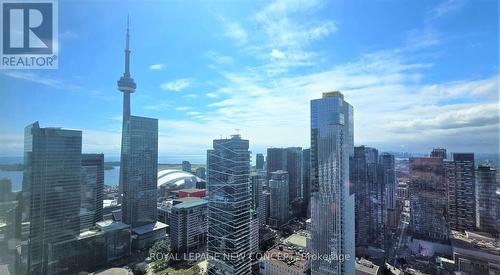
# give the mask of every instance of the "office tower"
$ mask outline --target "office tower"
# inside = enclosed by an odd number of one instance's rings
[[[289,221],[289,216],[289,175],[287,171],[279,170],[271,173],[271,179],[269,180],[270,200],[270,206],[269,225],[274,228],[279,228]]]
[[[260,175],[253,173],[252,174],[250,178],[251,178],[251,183],[252,203],[252,209],[257,211],[258,207],[259,208],[263,189],[263,185],[264,187],[266,181],[264,177]]]
[[[256,213],[257,217],[259,221],[259,226],[263,226],[266,222],[265,204],[264,199],[264,186],[266,183],[266,174],[255,174],[251,176],[252,201],[252,208]]]
[[[170,222],[170,238],[173,251],[180,253],[187,253],[205,245],[208,227],[207,226],[207,219],[208,203],[206,200],[198,198],[186,198],[181,202],[173,205],[171,209]]]
[[[266,204],[266,195],[263,186],[263,184],[258,185],[259,199],[257,213],[259,221],[259,227],[264,228],[267,223],[268,214],[268,204]],[[265,178],[264,181],[265,183]]]
[[[263,221],[264,219],[264,224],[269,224],[270,206],[270,195],[271,197],[269,190],[264,190],[263,193],[263,208],[261,209],[262,213]]]
[[[86,229],[95,225],[95,223],[103,219],[103,200],[104,178],[104,154],[82,154],[81,188],[81,206],[80,213],[81,217],[80,224],[80,229]]]
[[[2,271],[8,274],[16,274],[20,273],[17,268],[16,262],[17,248],[20,240],[17,237],[20,227],[19,203],[16,197],[16,193],[12,192],[12,185],[10,179],[0,178],[0,264],[2,267]]]
[[[12,192],[12,184],[10,180],[5,178],[0,178],[0,202],[9,201],[10,201],[15,198],[14,194]]]
[[[395,198],[396,188],[395,164],[395,159],[394,155],[387,153],[382,153],[379,157],[379,162],[382,166],[384,171],[385,186],[387,191],[386,194],[386,208],[390,209],[394,209],[396,206]]]
[[[188,161],[183,161],[182,164],[182,171],[184,171],[189,173],[193,172],[191,170],[191,163]]]
[[[353,154],[353,107],[345,101],[341,92],[325,92],[321,99],[311,100],[311,179],[312,183],[311,192],[311,255],[315,255],[311,262],[311,274],[354,274],[355,270],[354,215],[354,189],[349,183],[349,159]]]
[[[271,180],[271,173],[280,170],[287,170],[287,153],[285,148],[268,148],[267,151],[266,160],[267,180]]]
[[[500,213],[498,213],[499,202],[497,193],[498,184],[496,181],[496,170],[489,166],[483,165],[479,165],[476,172],[476,226],[479,231],[486,232],[496,235],[500,233]]]
[[[195,172],[196,176],[200,178],[205,180],[206,178],[206,169],[203,167],[198,167]]]
[[[353,156],[350,160],[350,180],[355,189],[355,234],[356,246],[368,246],[369,222],[370,215],[368,215],[369,209],[369,190],[367,187],[367,165],[365,148],[363,145],[358,147],[354,147],[354,152]]]
[[[286,149],[287,160],[286,171],[288,172],[289,186],[289,200],[290,204],[295,203],[292,209],[300,210],[302,194],[302,147],[290,147]]]
[[[289,197],[290,207],[295,210],[300,203],[300,200],[302,196],[302,149],[299,147],[291,147],[287,148],[267,148],[267,179],[271,180],[271,173],[280,170],[287,171],[289,175]]]
[[[155,222],[157,217],[157,210],[156,206],[157,194],[157,184],[158,130],[158,120],[150,118],[131,116],[123,130],[126,133],[123,146],[121,164],[123,168],[122,176],[123,192],[122,215],[123,222],[130,225],[134,228]]]
[[[259,153],[257,154],[256,155],[256,169],[261,170],[265,169],[264,168],[264,158],[263,154]]]
[[[207,151],[208,190],[209,206],[208,221],[209,227],[208,232],[207,251],[209,259],[208,264],[208,274],[247,274],[251,273],[250,262],[250,216],[251,204],[250,171],[250,162],[249,141],[244,139],[239,135],[233,135],[228,139],[217,139],[213,141],[213,149]]]
[[[447,159],[447,150],[443,148],[434,148],[431,153],[430,156],[431,157],[439,158],[443,159]]]
[[[125,71],[122,77],[118,81],[118,88],[124,95],[122,138],[121,150],[120,173],[120,184],[122,211],[122,221],[131,226],[133,233],[137,235],[134,239],[133,245],[136,250],[151,245],[155,238],[163,237],[162,232],[166,231],[166,225],[157,221],[157,184],[158,162],[158,120],[151,118],[132,116],[130,110],[130,94],[135,91],[136,85],[130,75],[129,64],[130,64],[129,33],[128,22],[127,25],[125,56]]]
[[[385,172],[382,164],[378,163],[379,157],[377,149],[363,146],[354,147],[354,154],[350,161],[350,179],[355,191],[355,203],[356,247],[365,247],[370,246],[384,249],[385,241],[385,230],[387,217],[386,198]]]
[[[311,187],[310,164],[310,149],[304,149],[302,152],[302,189],[303,209],[303,213],[305,213],[305,217],[309,218],[310,216],[310,205]]]
[[[47,258],[49,246],[54,243],[71,239],[79,234],[80,195],[82,155],[82,132],[57,128],[40,128],[39,123],[35,122],[25,128],[24,145],[23,196],[27,205],[27,212],[23,213],[23,220],[29,223],[29,236],[27,240],[27,256],[27,270],[28,274],[43,274],[48,273]]]
[[[444,166],[443,159],[439,157],[418,157],[409,159],[409,167],[410,177],[408,185],[408,191],[410,203],[410,218],[409,231],[413,237],[426,240],[437,241],[448,241],[448,228],[446,220],[446,188],[444,176]]]
[[[476,220],[475,216],[476,212],[475,207],[475,176],[474,153],[453,153],[453,160],[445,161],[445,177],[447,189],[447,197],[448,201],[447,210],[449,226],[451,230],[463,231],[468,230],[474,230]]]

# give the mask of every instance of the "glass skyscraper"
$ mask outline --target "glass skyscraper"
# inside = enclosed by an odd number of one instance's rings
[[[207,244],[208,260],[208,274],[251,274],[250,245],[250,233],[251,203],[252,205],[250,182],[250,161],[249,140],[241,139],[240,135],[234,135],[227,139],[217,139],[213,141],[213,149],[207,151],[207,164],[208,208],[208,239]]]
[[[270,210],[269,225],[274,228],[279,228],[289,221],[289,175],[287,171],[279,170],[271,173],[271,180],[269,180],[270,200]]]
[[[95,223],[103,219],[103,200],[104,178],[104,154],[82,154],[81,191],[81,205],[80,214],[81,218],[80,223],[80,228],[84,230],[95,225]]]
[[[307,213],[304,215],[309,218],[310,216],[310,200],[311,192],[310,159],[310,149],[303,149],[302,154],[302,191],[303,209],[303,213]]]
[[[500,216],[499,209],[500,205],[499,196],[497,192],[498,184],[496,181],[497,171],[492,167],[485,165],[479,165],[476,171],[476,227],[483,232],[489,232],[496,236],[500,233]]]
[[[29,226],[29,233],[23,235],[27,237],[22,248],[23,257],[29,274],[48,274],[47,265],[48,248],[51,244],[71,239],[79,234],[80,195],[82,154],[82,132],[57,128],[40,128],[39,123],[35,122],[25,128],[24,149],[24,161],[25,167],[23,179],[23,223]]]
[[[355,274],[354,214],[354,191],[349,182],[349,159],[353,152],[353,107],[345,101],[343,95],[339,92],[328,92],[323,94],[322,99],[311,100],[311,178],[312,182],[311,213],[311,274]]]
[[[130,116],[130,119],[125,124],[122,147],[121,164],[122,171],[120,180],[123,187],[122,216],[123,222],[132,226],[132,228],[156,222],[157,214],[157,208],[156,204],[157,196],[158,146],[158,120],[144,117]]]

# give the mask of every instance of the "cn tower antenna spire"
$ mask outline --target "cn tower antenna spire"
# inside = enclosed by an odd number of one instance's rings
[[[130,68],[129,70],[130,62],[130,50],[129,45],[130,35],[129,28],[130,18],[128,14],[127,16],[127,24],[126,35],[126,39],[125,58],[125,75],[130,76]]]
[[[128,121],[130,117],[130,94],[135,92],[136,84],[132,78],[130,74],[130,52],[129,43],[130,37],[129,32],[130,18],[131,17],[127,16],[126,40],[125,51],[125,69],[122,77],[117,82],[118,86],[118,90],[123,93],[123,122]]]

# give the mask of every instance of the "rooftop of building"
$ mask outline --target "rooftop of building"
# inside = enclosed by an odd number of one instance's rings
[[[283,241],[285,245],[288,244],[293,245],[299,247],[306,248],[307,244],[307,238],[309,235],[310,234],[306,231],[304,229],[293,234],[288,237]]]
[[[293,246],[288,246],[281,244],[279,244],[265,252],[265,259],[285,265],[285,267],[298,271],[302,271],[306,269],[307,261],[308,263],[308,254],[306,249]]]
[[[358,272],[362,274],[371,274],[375,275],[378,274],[379,270],[380,267],[377,265],[366,259],[362,258],[361,259],[357,258],[355,264],[356,274],[358,274]]]
[[[187,189],[181,189],[176,191],[181,192],[192,193],[199,192],[204,192],[207,190],[205,189],[189,188],[185,188]]]
[[[457,247],[479,250],[485,252],[493,254],[500,255],[500,238],[495,238],[488,233],[482,232],[465,231],[465,232],[456,231],[452,230],[451,234],[452,246]]]
[[[107,220],[103,221],[97,222],[95,227],[92,227],[80,232],[78,236],[78,239],[83,239],[94,236],[102,234],[110,231],[124,229],[130,228],[130,226],[125,224],[121,222],[117,222],[112,220]]]
[[[123,268],[109,268],[109,269],[98,271],[92,274],[99,275],[130,275],[134,274],[130,270]]]
[[[111,220],[105,220],[96,223],[96,227],[104,231],[115,230],[121,229],[130,228],[130,226],[121,222],[119,222]]]
[[[173,208],[181,209],[185,209],[189,208],[196,207],[208,204],[208,201],[206,200],[194,197],[189,197],[180,199],[182,202],[174,205]]]
[[[324,98],[336,96],[341,96],[339,97],[343,98],[343,94],[339,91],[331,91],[327,92],[323,92],[322,97]]]
[[[165,224],[158,221],[153,223],[152,223],[137,227],[132,229],[133,233],[140,235],[143,235],[152,232],[160,230],[165,229],[169,226]]]

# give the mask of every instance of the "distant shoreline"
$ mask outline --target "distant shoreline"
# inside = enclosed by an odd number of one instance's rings
[[[0,164],[0,171],[4,171],[11,172],[19,171],[19,172],[24,170],[24,165],[19,163],[15,163],[17,164]],[[170,169],[177,169],[181,170],[182,166],[182,164],[172,164],[158,163],[159,168]],[[121,165],[119,161],[112,161],[110,162],[105,162],[104,165],[104,170],[112,170]],[[193,164],[195,163],[191,164],[193,170],[199,167],[204,167],[207,165],[203,164]]]

